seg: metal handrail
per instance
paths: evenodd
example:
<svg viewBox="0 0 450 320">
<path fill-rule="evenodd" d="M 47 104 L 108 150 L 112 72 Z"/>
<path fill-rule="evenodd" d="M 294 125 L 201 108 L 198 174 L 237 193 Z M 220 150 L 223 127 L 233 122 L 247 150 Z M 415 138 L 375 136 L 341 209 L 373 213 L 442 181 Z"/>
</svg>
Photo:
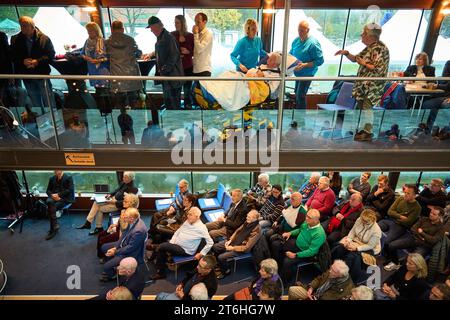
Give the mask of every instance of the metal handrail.
<svg viewBox="0 0 450 320">
<path fill-rule="evenodd" d="M 251 81 L 255 80 L 264 81 L 280 81 L 284 79 L 281 77 L 269 77 L 271 78 L 257 77 L 229 78 L 209 77 L 186 77 L 176 76 L 172 77 L 154 76 L 102 76 L 80 75 L 41 75 L 19 74 L 0 74 L 0 79 L 55 79 L 78 80 L 86 80 L 90 79 L 95 80 L 148 80 L 171 81 L 188 80 L 194 81 L 196 80 L 203 81 L 203 80 L 210 81 Z M 354 81 L 450 81 L 450 77 L 375 77 L 337 76 L 322 76 L 316 77 L 285 77 L 286 81 L 308 81 L 312 80 L 317 81 L 339 81 L 343 80 Z"/>
</svg>

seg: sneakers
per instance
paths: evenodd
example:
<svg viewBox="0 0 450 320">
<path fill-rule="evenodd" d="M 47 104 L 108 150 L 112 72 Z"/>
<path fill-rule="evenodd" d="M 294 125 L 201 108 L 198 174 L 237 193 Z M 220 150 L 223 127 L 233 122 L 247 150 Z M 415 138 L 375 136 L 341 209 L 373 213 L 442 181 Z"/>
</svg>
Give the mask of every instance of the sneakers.
<svg viewBox="0 0 450 320">
<path fill-rule="evenodd" d="M 385 266 L 384 265 L 384 270 L 387 271 L 394 271 L 398 270 L 401 266 L 400 264 L 395 264 L 394 262 L 390 262 L 390 263 Z"/>
</svg>

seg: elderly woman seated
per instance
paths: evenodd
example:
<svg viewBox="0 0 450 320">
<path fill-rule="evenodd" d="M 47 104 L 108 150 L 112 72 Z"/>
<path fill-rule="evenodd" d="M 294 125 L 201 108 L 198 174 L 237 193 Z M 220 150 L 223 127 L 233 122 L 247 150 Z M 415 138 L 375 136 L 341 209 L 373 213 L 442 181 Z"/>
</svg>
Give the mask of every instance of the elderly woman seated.
<svg viewBox="0 0 450 320">
<path fill-rule="evenodd" d="M 119 219 L 117 223 L 113 223 L 109 226 L 107 230 L 99 233 L 97 243 L 97 255 L 100 260 L 100 264 L 105 262 L 105 255 L 101 249 L 102 245 L 108 243 L 118 241 L 124 231 L 128 228 L 128 224 L 125 217 L 127 208 L 139 208 L 139 197 L 134 194 L 125 193 L 123 201 L 123 208 Z"/>
<path fill-rule="evenodd" d="M 350 295 L 354 285 L 350 276 L 349 275 L 349 268 L 343 260 L 335 260 L 328 271 L 317 277 L 307 286 L 298 282 L 296 286 L 291 286 L 289 289 L 289 300 L 340 300 Z"/>
<path fill-rule="evenodd" d="M 259 276 L 253 280 L 250 286 L 243 288 L 233 293 L 225 298 L 224 300 L 260 300 L 260 293 L 262 289 L 263 284 L 267 282 L 276 282 L 280 288 L 281 292 L 281 279 L 278 274 L 278 266 L 277 262 L 273 259 L 269 258 L 264 260 L 260 262 Z"/>
<path fill-rule="evenodd" d="M 341 259 L 345 261 L 350 270 L 350 274 L 354 282 L 358 283 L 363 276 L 365 262 L 372 264 L 374 259 L 373 255 L 379 254 L 381 250 L 381 246 L 380 241 L 382 233 L 380 228 L 376 222 L 376 213 L 370 209 L 365 209 L 355 223 L 348 236 L 344 237 L 337 246 L 332 249 L 331 254 L 333 259 Z M 365 254 L 363 258 L 363 253 Z"/>
<path fill-rule="evenodd" d="M 86 222 L 81 226 L 77 227 L 77 229 L 90 229 L 92 223 L 96 218 L 96 226 L 94 230 L 89 233 L 89 235 L 94 235 L 99 233 L 103 231 L 103 213 L 108 213 L 122 210 L 124 208 L 123 203 L 125 193 L 138 194 L 138 189 L 134 185 L 135 172 L 124 172 L 122 182 L 116 190 L 109 194 L 105 196 L 106 201 L 101 203 L 94 202 L 86 219 Z"/>
<path fill-rule="evenodd" d="M 418 53 L 415 57 L 415 61 L 416 63 L 417 64 L 408 66 L 404 73 L 402 74 L 406 77 L 416 77 L 420 78 L 429 77 L 434 77 L 435 75 L 435 68 L 429 65 L 430 63 L 429 58 L 427 53 L 423 52 L 420 52 L 422 53 Z M 414 83 L 419 84 L 426 84 L 426 81 L 417 81 Z"/>
</svg>

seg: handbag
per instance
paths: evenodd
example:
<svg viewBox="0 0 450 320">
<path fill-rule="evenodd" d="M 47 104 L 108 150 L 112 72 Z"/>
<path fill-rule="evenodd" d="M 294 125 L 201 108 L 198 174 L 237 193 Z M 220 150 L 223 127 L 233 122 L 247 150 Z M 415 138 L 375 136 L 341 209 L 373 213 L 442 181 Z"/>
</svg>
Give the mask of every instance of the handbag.
<svg viewBox="0 0 450 320">
<path fill-rule="evenodd" d="M 245 287 L 241 289 L 234 293 L 234 300 L 252 300 L 252 296 L 249 287 Z"/>
</svg>

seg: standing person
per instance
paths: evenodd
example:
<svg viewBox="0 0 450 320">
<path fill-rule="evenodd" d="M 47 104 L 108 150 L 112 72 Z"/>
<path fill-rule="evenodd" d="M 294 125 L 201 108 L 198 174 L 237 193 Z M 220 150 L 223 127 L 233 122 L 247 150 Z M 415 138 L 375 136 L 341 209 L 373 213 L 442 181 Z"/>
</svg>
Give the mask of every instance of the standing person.
<svg viewBox="0 0 450 320">
<path fill-rule="evenodd" d="M 122 140 L 124 144 L 128 144 L 128 142 L 131 144 L 135 144 L 135 137 L 133 127 L 133 121 L 132 117 L 128 114 L 127 115 L 127 110 L 128 109 L 125 108 L 121 109 L 121 113 L 117 118 L 119 125 L 121 129 Z"/>
<path fill-rule="evenodd" d="M 82 58 L 87 62 L 88 70 L 89 75 L 110 75 L 109 66 L 109 62 L 106 53 L 105 43 L 102 32 L 99 25 L 94 22 L 88 22 L 85 27 L 89 36 L 84 45 L 81 54 Z M 103 98 L 109 96 L 109 80 L 90 80 L 90 84 L 95 87 L 97 95 Z"/>
<path fill-rule="evenodd" d="M 185 17 L 182 15 L 176 15 L 175 18 L 175 27 L 176 31 L 170 32 L 175 38 L 177 40 L 180 51 L 184 73 L 185 76 L 193 76 L 193 65 L 194 43 L 194 35 L 187 31 L 187 26 Z M 190 109 L 192 106 L 192 95 L 191 93 L 192 81 L 185 81 L 183 85 L 184 103 L 185 109 Z"/>
<path fill-rule="evenodd" d="M 21 16 L 19 21 L 21 32 L 11 38 L 11 57 L 13 61 L 15 74 L 34 74 L 49 75 L 51 70 L 49 64 L 54 59 L 55 53 L 51 39 L 43 33 L 36 27 L 32 18 L 27 16 Z M 43 114 L 45 112 L 44 108 L 50 108 L 49 104 L 45 96 L 45 84 L 44 80 L 36 79 L 27 79 L 22 81 L 32 101 L 33 107 L 40 107 Z M 48 86 L 48 90 L 51 90 L 51 81 L 45 80 Z M 53 100 L 49 103 L 54 103 Z"/>
<path fill-rule="evenodd" d="M 194 42 L 193 70 L 194 76 L 211 76 L 212 68 L 211 61 L 211 57 L 213 42 L 213 34 L 206 26 L 208 19 L 206 14 L 201 12 L 195 15 L 195 25 L 193 26 Z"/>
<path fill-rule="evenodd" d="M 156 75 L 165 76 L 183 76 L 183 69 L 181 61 L 180 52 L 177 42 L 174 36 L 169 33 L 164 27 L 160 19 L 155 16 L 149 17 L 147 28 L 150 28 L 152 33 L 157 37 L 157 41 L 155 45 L 156 65 L 157 66 Z M 182 81 L 162 81 L 165 108 L 171 110 L 180 108 L 181 93 Z"/>
<path fill-rule="evenodd" d="M 46 201 L 47 209 L 49 216 L 50 226 L 50 230 L 47 235 L 46 240 L 52 239 L 57 233 L 60 228 L 57 221 L 56 211 L 62 209 L 66 204 L 74 202 L 74 186 L 72 177 L 64 174 L 62 170 L 54 170 L 55 175 L 50 178 L 48 184 L 46 192 L 48 196 Z"/>
<path fill-rule="evenodd" d="M 388 72 L 389 62 L 389 51 L 385 44 L 379 40 L 382 30 L 381 26 L 375 23 L 370 23 L 365 26 L 361 35 L 362 42 L 367 46 L 357 55 L 350 54 L 348 50 L 338 50 L 335 55 L 344 55 L 351 61 L 359 64 L 357 77 L 386 77 Z M 371 141 L 373 136 L 372 130 L 373 122 L 373 107 L 379 104 L 384 91 L 385 81 L 356 81 L 353 87 L 352 95 L 356 100 L 356 108 L 362 110 L 361 121 L 365 129 L 357 132 L 354 138 L 357 141 Z"/>
<path fill-rule="evenodd" d="M 116 20 L 111 23 L 111 35 L 105 42 L 106 52 L 110 60 L 110 69 L 111 75 L 124 76 L 141 76 L 140 70 L 137 60 L 142 55 L 142 51 L 138 47 L 135 40 L 131 36 L 124 34 L 124 27 L 121 21 Z M 126 106 L 132 106 L 136 105 L 139 95 L 142 90 L 142 81 L 138 80 L 133 80 L 129 81 L 112 81 L 111 88 L 114 94 L 115 105 L 118 105 L 122 110 Z"/>
<path fill-rule="evenodd" d="M 233 62 L 236 66 L 236 70 L 245 73 L 250 69 L 257 67 L 258 60 L 267 56 L 267 52 L 263 49 L 263 45 L 260 37 L 257 36 L 258 30 L 257 21 L 254 19 L 247 19 L 244 26 L 244 31 L 246 36 L 240 39 L 237 43 L 233 51 L 230 55 Z"/>
<path fill-rule="evenodd" d="M 13 72 L 12 67 L 11 56 L 9 50 L 8 38 L 6 34 L 5 33 L 0 31 L 0 74 L 12 74 Z M 7 85 L 10 80 L 6 79 L 2 79 L 1 81 L 0 79 L 0 101 L 4 102 L 3 101 L 3 99 Z"/>
<path fill-rule="evenodd" d="M 301 21 L 298 26 L 298 31 L 299 37 L 294 40 L 291 47 L 290 54 L 295 56 L 299 61 L 294 70 L 295 77 L 313 76 L 317 73 L 318 67 L 322 65 L 324 62 L 322 51 L 320 44 L 315 38 L 309 35 L 309 23 L 306 21 Z M 306 95 L 311 84 L 311 81 L 296 81 L 295 88 L 296 104 L 296 108 L 301 109 L 307 109 L 306 99 Z"/>
</svg>

